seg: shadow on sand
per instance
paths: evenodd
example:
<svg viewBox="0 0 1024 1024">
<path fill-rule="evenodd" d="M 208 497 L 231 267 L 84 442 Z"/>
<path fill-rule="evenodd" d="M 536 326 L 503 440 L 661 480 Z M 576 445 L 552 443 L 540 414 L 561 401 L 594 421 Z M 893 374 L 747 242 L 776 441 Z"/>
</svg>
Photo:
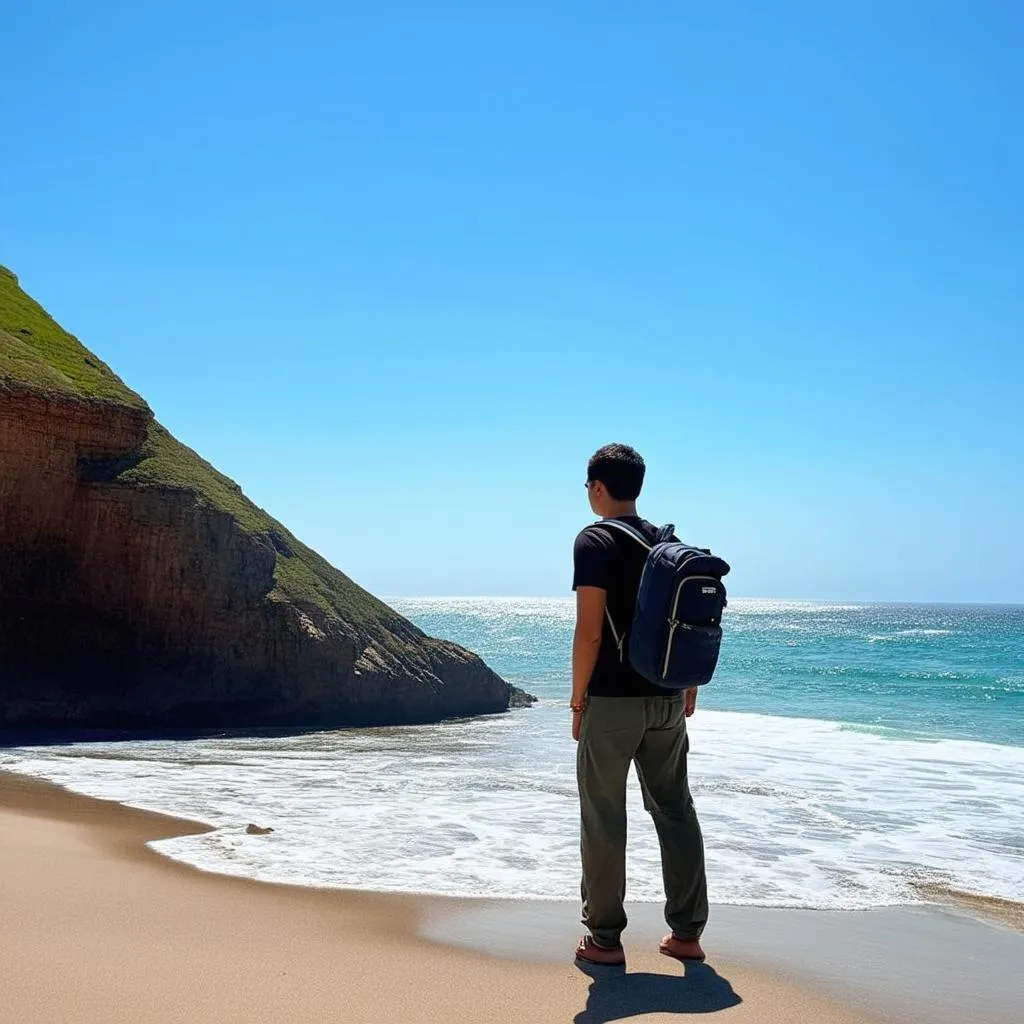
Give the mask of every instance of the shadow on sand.
<svg viewBox="0 0 1024 1024">
<path fill-rule="evenodd" d="M 602 1024 L 651 1013 L 699 1014 L 716 1012 L 739 1004 L 743 1001 L 728 981 L 707 964 L 686 963 L 684 976 L 647 973 L 627 973 L 624 968 L 591 966 L 577 961 L 577 967 L 592 979 L 586 1006 L 574 1019 L 574 1024 Z"/>
</svg>

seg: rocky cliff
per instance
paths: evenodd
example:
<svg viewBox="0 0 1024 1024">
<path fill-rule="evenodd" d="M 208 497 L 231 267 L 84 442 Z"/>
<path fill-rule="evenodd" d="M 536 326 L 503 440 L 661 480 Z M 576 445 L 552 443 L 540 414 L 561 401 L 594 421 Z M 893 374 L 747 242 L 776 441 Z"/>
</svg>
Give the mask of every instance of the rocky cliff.
<svg viewBox="0 0 1024 1024">
<path fill-rule="evenodd" d="M 229 728 L 408 723 L 501 711 L 525 699 L 472 654 L 453 644 L 432 639 L 355 584 L 245 498 L 237 486 L 163 430 L 144 401 L 22 291 L 14 275 L 0 267 L 0 727 Z"/>
</svg>

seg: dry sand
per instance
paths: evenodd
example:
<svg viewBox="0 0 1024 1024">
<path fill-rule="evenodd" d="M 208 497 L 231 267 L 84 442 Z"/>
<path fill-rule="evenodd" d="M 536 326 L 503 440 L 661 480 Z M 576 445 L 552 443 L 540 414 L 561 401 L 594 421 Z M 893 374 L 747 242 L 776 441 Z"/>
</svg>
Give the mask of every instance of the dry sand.
<svg viewBox="0 0 1024 1024">
<path fill-rule="evenodd" d="M 451 915 L 453 901 L 275 886 L 201 873 L 147 850 L 146 840 L 202 830 L 202 826 L 75 795 L 44 784 L 4 775 L 0 779 L 0 1020 L 5 1024 L 115 1024 L 119 1022 L 410 1022 L 526 1022 L 594 1024 L 614 1020 L 671 1021 L 693 1012 L 730 1022 L 841 1024 L 874 1019 L 791 977 L 712 955 L 707 966 L 682 967 L 645 947 L 629 947 L 628 973 L 605 969 L 592 978 L 573 966 L 569 948 L 563 962 L 540 963 L 504 958 L 417 937 L 432 914 Z"/>
</svg>

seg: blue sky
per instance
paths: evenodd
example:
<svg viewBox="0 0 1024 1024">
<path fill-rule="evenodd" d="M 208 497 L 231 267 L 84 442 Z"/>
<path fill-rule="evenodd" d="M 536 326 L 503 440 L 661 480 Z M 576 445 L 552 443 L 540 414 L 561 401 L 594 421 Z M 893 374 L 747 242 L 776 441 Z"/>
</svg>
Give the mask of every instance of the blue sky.
<svg viewBox="0 0 1024 1024">
<path fill-rule="evenodd" d="M 0 165 L 0 258 L 46 306 L 145 396 L 166 426 L 241 483 L 250 496 L 365 585 L 383 594 L 565 594 L 574 532 L 589 519 L 583 484 L 589 452 L 610 439 L 634 443 L 649 461 L 649 485 L 640 510 L 730 559 L 734 594 L 817 598 L 1024 601 L 1024 141 L 1019 130 L 1024 91 L 1024 8 L 1008 2 L 716 3 L 305 3 L 4 4 L 6 156 Z"/>
</svg>

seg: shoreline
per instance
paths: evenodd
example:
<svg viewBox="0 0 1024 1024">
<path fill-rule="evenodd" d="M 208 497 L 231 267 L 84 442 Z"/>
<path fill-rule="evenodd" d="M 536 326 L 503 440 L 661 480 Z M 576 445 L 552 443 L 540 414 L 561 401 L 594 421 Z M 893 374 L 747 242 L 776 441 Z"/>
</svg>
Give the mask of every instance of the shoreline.
<svg viewBox="0 0 1024 1024">
<path fill-rule="evenodd" d="M 0 771 L 0 951 L 18 972 L 11 1021 L 77 1020 L 284 1020 L 609 1021 L 643 1013 L 651 1020 L 676 1019 L 680 1013 L 724 1011 L 735 1021 L 808 1020 L 829 1024 L 894 1020 L 930 1022 L 1015 1021 L 1024 992 L 993 993 L 992 977 L 957 975 L 961 998 L 927 999 L 931 978 L 886 980 L 864 948 L 854 958 L 845 937 L 875 932 L 876 912 L 775 911 L 765 908 L 717 907 L 709 933 L 709 966 L 685 968 L 656 955 L 653 944 L 664 929 L 657 905 L 633 905 L 627 941 L 630 974 L 594 980 L 572 966 L 571 949 L 580 931 L 576 907 L 558 903 L 465 899 L 280 885 L 201 871 L 149 848 L 150 840 L 207 832 L 211 826 L 80 795 L 39 779 Z M 956 913 L 924 909 L 891 916 L 874 944 L 889 962 L 903 932 L 909 945 L 988 942 L 997 978 L 1007 977 L 1024 948 L 1024 936 Z M 91 943 L 66 947 L 69 924 L 82 926 Z M 56 1015 L 53 1000 L 80 1008 L 76 1015 Z M 180 992 L 181 970 L 198 983 Z M 139 1014 L 137 1000 L 151 1004 L 152 1014 Z M 965 1001 L 974 1004 L 978 1015 L 964 1014 Z M 53 964 L 54 945 L 65 953 Z"/>
<path fill-rule="evenodd" d="M 1024 903 L 998 897 L 969 892 L 951 886 L 934 883 L 919 883 L 914 886 L 922 896 L 926 897 L 924 906 L 948 907 L 966 914 L 978 920 L 993 922 L 1024 934 Z"/>
<path fill-rule="evenodd" d="M 17 803 L 27 813 L 35 813 L 43 808 L 76 817 L 73 809 L 79 801 L 94 801 L 105 806 L 120 808 L 129 815 L 138 815 L 140 833 L 146 831 L 143 821 L 162 822 L 168 830 L 166 834 L 145 836 L 139 840 L 150 854 L 191 871 L 261 884 L 333 893 L 357 893 L 401 899 L 465 902 L 470 905 L 489 901 L 538 904 L 567 904 L 575 901 L 559 898 L 524 896 L 488 898 L 484 896 L 397 889 L 379 889 L 357 886 L 332 886 L 286 882 L 218 872 L 194 865 L 146 845 L 150 842 L 215 832 L 216 825 L 171 813 L 139 807 L 111 798 L 95 797 L 42 777 L 0 768 L 0 808 Z M 867 914 L 893 910 L 944 909 L 964 914 L 976 920 L 1000 925 L 1024 934 L 1024 902 L 962 889 L 950 884 L 933 882 L 911 882 L 910 887 L 920 895 L 921 901 L 852 908 L 812 907 L 717 903 L 716 906 L 754 912 L 835 913 Z"/>
<path fill-rule="evenodd" d="M 9 980 L 0 1020 L 24 1022 L 209 1021 L 385 1021 L 603 1022 L 643 1013 L 653 1020 L 673 1020 L 680 1013 L 731 1009 L 731 1019 L 756 1024 L 776 1020 L 793 1011 L 823 1024 L 856 1024 L 875 1020 L 813 987 L 716 958 L 709 967 L 686 968 L 646 951 L 631 954 L 630 973 L 590 977 L 573 967 L 570 946 L 551 964 L 493 956 L 494 951 L 460 948 L 424 935 L 429 920 L 453 912 L 461 901 L 285 886 L 202 872 L 153 851 L 144 844 L 153 839 L 199 832 L 207 826 L 80 795 L 39 780 L 0 774 L 0 951 Z"/>
</svg>

